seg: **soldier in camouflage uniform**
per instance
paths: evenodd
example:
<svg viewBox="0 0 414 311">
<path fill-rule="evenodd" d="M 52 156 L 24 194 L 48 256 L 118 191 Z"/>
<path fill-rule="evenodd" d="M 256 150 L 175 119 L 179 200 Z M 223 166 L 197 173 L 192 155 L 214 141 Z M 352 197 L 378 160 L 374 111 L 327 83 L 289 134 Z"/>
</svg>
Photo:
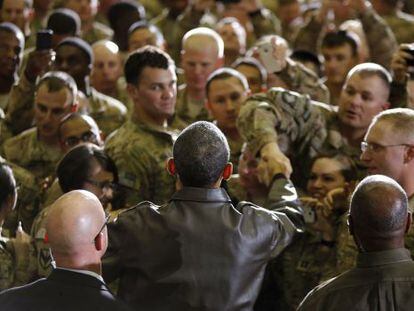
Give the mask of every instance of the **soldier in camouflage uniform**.
<svg viewBox="0 0 414 311">
<path fill-rule="evenodd" d="M 339 100 L 339 110 L 327 109 L 310 101 L 308 97 L 280 89 L 270 89 L 266 95 L 252 96 L 241 109 L 238 121 L 238 127 L 241 134 L 246 141 L 251 152 L 256 155 L 263 152 L 263 148 L 270 144 L 274 143 L 266 156 L 275 161 L 284 162 L 284 154 L 290 157 L 295 167 L 293 178 L 297 178 L 298 186 L 303 180 L 303 176 L 295 176 L 299 171 L 302 175 L 307 168 L 308 160 L 323 151 L 337 152 L 347 155 L 356 162 L 360 154 L 359 146 L 372 119 L 376 114 L 389 107 L 388 100 L 391 77 L 385 69 L 377 64 L 365 63 L 354 67 L 348 75 L 343 91 Z"/>
<path fill-rule="evenodd" d="M 414 26 L 414 16 L 410 14 L 405 13 L 401 11 L 400 6 L 403 1 L 397 0 L 371 0 L 372 4 L 375 9 L 381 16 L 393 31 L 398 43 L 409 43 L 414 42 L 414 34 L 412 30 Z"/>
<path fill-rule="evenodd" d="M 288 46 L 286 40 L 278 36 L 273 35 L 269 35 L 261 38 L 256 44 L 257 45 L 267 42 L 273 45 L 273 53 L 272 55 L 280 65 L 280 72 L 271 72 L 267 67 L 268 79 L 268 87 L 275 87 L 273 86 L 281 87 L 304 94 L 308 94 L 313 100 L 322 102 L 328 104 L 330 103 L 330 97 L 328 89 L 317 75 L 309 70 L 303 65 L 291 59 L 288 55 Z"/>
<path fill-rule="evenodd" d="M 107 26 L 99 22 L 95 21 L 95 17 L 97 13 L 98 5 L 98 0 L 85 1 L 71 0 L 55 0 L 55 7 L 62 7 L 70 9 L 76 12 L 79 16 L 81 20 L 81 30 L 83 39 L 90 44 L 92 44 L 97 41 L 106 39 L 110 40 L 113 35 L 113 30 Z"/>
<path fill-rule="evenodd" d="M 94 57 L 93 67 L 91 75 L 91 85 L 98 91 L 106 95 L 116 99 L 126 106 L 130 115 L 132 108 L 132 103 L 126 91 L 126 84 L 123 78 L 123 65 L 118 46 L 114 42 L 107 40 L 102 40 L 94 43 L 92 46 Z"/>
<path fill-rule="evenodd" d="M 188 31 L 183 38 L 181 56 L 182 64 L 186 85 L 181 85 L 178 91 L 176 113 L 180 118 L 189 124 L 196 121 L 209 119 L 207 111 L 205 108 L 206 90 L 205 88 L 208 76 L 215 70 L 223 65 L 224 49 L 224 44 L 222 38 L 213 30 L 208 28 L 201 27 Z"/>
<path fill-rule="evenodd" d="M 400 184 L 407 194 L 409 201 L 409 212 L 413 214 L 414 208 L 414 177 L 412 173 L 414 164 L 413 152 L 414 144 L 413 127 L 414 129 L 414 113 L 411 109 L 403 108 L 398 108 L 385 111 L 374 118 L 365 136 L 362 148 L 363 152 L 360 159 L 367 165 L 369 174 L 383 174 L 394 179 Z M 352 237 L 350 236 L 343 220 L 342 225 L 338 230 L 337 268 L 336 273 L 340 273 L 347 269 L 351 268 L 356 259 L 357 251 L 355 244 L 351 243 Z M 414 230 L 412 226 L 405 237 L 405 246 L 411 252 L 411 256 L 414 257 Z"/>
<path fill-rule="evenodd" d="M 230 160 L 233 164 L 234 170 L 237 171 L 238 160 L 241 154 L 241 149 L 244 142 L 240 135 L 236 126 L 236 122 L 239 111 L 242 105 L 250 93 L 249 86 L 245 77 L 236 70 L 229 68 L 221 68 L 212 73 L 208 79 L 206 87 L 207 98 L 206 107 L 218 127 L 222 130 L 228 141 L 231 155 Z"/>
<path fill-rule="evenodd" d="M 115 99 L 100 93 L 90 86 L 89 78 L 92 66 L 93 56 L 90 46 L 84 41 L 78 38 L 70 37 L 61 41 L 56 48 L 56 60 L 54 65 L 54 69 L 63 71 L 71 75 L 75 80 L 81 94 L 85 96 L 80 103 L 80 111 L 89 114 L 98 124 L 104 135 L 108 135 L 124 123 L 126 116 L 126 107 L 121 103 Z M 52 56 L 50 51 L 34 51 L 32 56 L 30 57 L 24 74 L 16 85 L 12 89 L 8 103 L 9 109 L 6 115 L 6 123 L 12 130 L 16 134 L 29 127 L 33 122 L 33 106 L 34 82 L 40 73 L 47 68 L 47 64 L 51 61 Z M 44 62 L 40 65 L 39 66 L 39 62 Z"/>
<path fill-rule="evenodd" d="M 0 52 L 0 109 L 6 110 L 8 97 L 12 86 L 18 79 L 18 72 L 22 59 L 24 47 L 24 37 L 20 29 L 13 24 L 9 23 L 0 23 L 0 40 L 3 46 Z"/>
<path fill-rule="evenodd" d="M 40 79 L 36 86 L 35 92 L 34 117 L 36 121 L 36 126 L 18 135 L 7 140 L 3 146 L 5 158 L 10 161 L 19 165 L 27 169 L 35 175 L 39 182 L 48 177 L 54 174 L 55 166 L 62 156 L 62 152 L 59 144 L 58 127 L 61 119 L 71 112 L 77 109 L 76 97 L 77 89 L 75 82 L 69 75 L 63 72 L 49 72 Z"/>
<path fill-rule="evenodd" d="M 17 197 L 16 184 L 10 167 L 3 163 L 0 166 L 0 224 L 0 291 L 15 286 L 23 285 L 33 277 L 33 269 L 30 251 L 30 238 L 23 231 L 20 226 L 16 233 L 16 238 L 7 238 L 2 236 L 2 227 L 6 218 L 15 207 Z"/>
<path fill-rule="evenodd" d="M 389 69 L 392 54 L 397 48 L 397 42 L 393 33 L 389 26 L 386 23 L 376 12 L 371 6 L 369 2 L 364 0 L 351 0 L 351 7 L 357 14 L 358 19 L 361 21 L 367 40 L 370 52 L 370 61 L 377 63 Z M 298 50 L 306 50 L 317 54 L 318 50 L 318 44 L 320 41 L 320 37 L 324 35 L 325 31 L 323 29 L 328 20 L 327 15 L 330 9 L 326 4 L 329 6 L 333 2 L 322 2 L 325 3 L 316 15 L 311 19 L 307 25 L 300 30 L 294 44 L 294 48 Z"/>
<path fill-rule="evenodd" d="M 128 199 L 128 203 L 133 204 L 142 200 L 150 200 L 159 204 L 167 202 L 175 190 L 175 179 L 169 175 L 165 168 L 166 161 L 172 154 L 172 146 L 179 132 L 175 128 L 174 111 L 176 99 L 176 77 L 174 63 L 169 55 L 157 48 L 148 46 L 138 50 L 129 56 L 125 66 L 125 74 L 128 85 L 128 91 L 134 103 L 134 111 L 130 120 L 108 138 L 105 145 L 105 149 L 117 165 L 120 183 L 136 190 L 136 195 Z"/>
</svg>

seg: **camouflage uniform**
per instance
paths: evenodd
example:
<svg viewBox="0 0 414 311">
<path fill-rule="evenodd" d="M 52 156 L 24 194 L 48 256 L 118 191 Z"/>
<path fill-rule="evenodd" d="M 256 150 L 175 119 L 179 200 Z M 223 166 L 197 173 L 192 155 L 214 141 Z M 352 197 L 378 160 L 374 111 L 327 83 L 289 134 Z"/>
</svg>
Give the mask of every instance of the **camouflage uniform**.
<svg viewBox="0 0 414 311">
<path fill-rule="evenodd" d="M 196 121 L 205 120 L 209 120 L 211 119 L 204 105 L 204 100 L 199 101 L 193 101 L 189 100 L 185 85 L 181 85 L 178 91 L 176 105 L 176 113 L 178 117 L 186 123 L 190 124 Z"/>
<path fill-rule="evenodd" d="M 6 159 L 28 170 L 39 179 L 43 179 L 52 175 L 54 175 L 56 165 L 62 156 L 62 150 L 57 146 L 50 146 L 38 140 L 36 128 L 31 128 L 18 135 L 7 140 L 4 144 L 4 153 Z"/>
<path fill-rule="evenodd" d="M 37 275 L 39 278 L 43 277 L 47 277 L 53 269 L 52 263 L 52 259 L 49 245 L 45 239 L 46 235 L 46 222 L 49 211 L 50 213 L 51 206 L 47 206 L 38 214 L 33 223 L 31 231 L 31 237 L 32 235 L 34 245 L 37 270 Z"/>
<path fill-rule="evenodd" d="M 169 15 L 169 9 L 165 8 L 159 15 L 151 20 L 151 23 L 157 26 L 163 34 L 165 40 L 167 44 L 168 52 L 177 64 L 178 64 L 180 60 L 181 40 L 177 40 L 177 38 L 173 30 L 176 26 L 177 19 Z"/>
<path fill-rule="evenodd" d="M 172 156 L 172 146 L 179 132 L 171 129 L 145 123 L 138 120 L 129 120 L 108 138 L 105 145 L 105 150 L 109 156 L 113 159 L 118 169 L 120 183 L 136 190 L 135 194 L 127 199 L 129 204 L 135 204 L 143 200 L 149 200 L 158 204 L 162 204 L 168 201 L 175 190 L 175 178 L 169 175 L 166 169 L 166 160 Z"/>
<path fill-rule="evenodd" d="M 29 252 L 23 256 L 24 260 L 17 262 L 15 253 L 15 249 L 13 243 L 13 239 L 5 238 L 0 236 L 0 291 L 13 287 L 23 285 L 29 282 L 32 278 L 34 274 L 34 264 L 32 251 L 34 250 L 29 247 L 27 250 Z"/>
<path fill-rule="evenodd" d="M 274 277 L 278 285 L 277 288 L 282 292 L 278 295 L 281 295 L 279 305 L 284 306 L 284 310 L 295 310 L 309 291 L 320 283 L 323 274 L 326 269 L 334 264 L 334 250 L 324 247 L 321 243 L 321 238 L 318 233 L 308 229 L 306 233 L 300 236 L 272 263 L 270 267 Z"/>
<path fill-rule="evenodd" d="M 367 40 L 368 45 L 370 52 L 370 61 L 380 64 L 386 68 L 390 67 L 392 55 L 398 48 L 397 42 L 393 33 L 389 26 L 386 23 L 372 8 L 368 8 L 359 18 L 362 24 Z M 320 23 L 314 18 L 312 18 L 307 25 L 300 30 L 295 41 L 294 46 L 295 49 L 306 50 L 318 54 L 317 50 L 319 41 L 321 40 L 324 32 L 323 27 L 324 25 Z"/>
<path fill-rule="evenodd" d="M 241 135 L 248 144 L 247 146 L 254 155 L 258 154 L 262 147 L 271 142 L 278 142 L 281 150 L 288 156 L 293 156 L 301 161 L 307 157 L 313 157 L 319 153 L 327 136 L 325 123 L 325 119 L 321 110 L 330 109 L 332 108 L 322 104 L 318 105 L 311 101 L 308 96 L 303 95 L 280 88 L 272 88 L 265 94 L 254 95 L 248 99 L 240 111 L 237 123 L 238 128 Z"/>
<path fill-rule="evenodd" d="M 2 111 L 1 110 L 1 115 L 4 116 L 4 111 L 6 110 L 9 94 L 9 93 L 5 94 L 1 94 L 0 97 L 0 108 Z"/>
<path fill-rule="evenodd" d="M 105 95 L 92 88 L 91 91 L 90 97 L 88 97 L 89 103 L 89 109 L 88 114 L 97 122 L 99 129 L 104 133 L 105 137 L 120 127 L 124 123 L 126 119 L 127 109 L 122 103 L 115 99 L 111 97 Z"/>
<path fill-rule="evenodd" d="M 309 95 L 313 100 L 318 101 L 329 104 L 330 102 L 329 90 L 323 83 L 316 75 L 301 64 L 296 62 L 292 63 L 288 62 L 286 68 L 276 75 L 285 82 L 290 90 Z"/>
<path fill-rule="evenodd" d="M 8 104 L 8 109 L 5 121 L 7 126 L 11 129 L 13 133 L 19 133 L 28 128 L 33 124 L 34 112 L 34 102 L 35 84 L 28 81 L 23 73 L 18 83 L 14 85 L 10 93 Z M 88 106 L 87 111 L 89 114 L 97 123 L 104 135 L 108 135 L 123 124 L 126 118 L 126 108 L 122 103 L 115 99 L 105 95 L 91 88 L 91 93 L 88 98 Z"/>
<path fill-rule="evenodd" d="M 17 202 L 15 208 L 7 217 L 3 226 L 3 235 L 9 237 L 14 236 L 14 232 L 17 230 L 18 221 L 22 221 L 22 227 L 25 232 L 29 232 L 32 225 L 33 220 L 39 211 L 41 195 L 41 190 L 35 177 L 32 173 L 25 169 L 7 161 L 0 157 L 0 162 L 8 164 L 11 168 L 15 177 L 16 183 L 19 188 Z"/>
<path fill-rule="evenodd" d="M 82 34 L 82 39 L 83 39 L 90 44 L 92 44 L 100 40 L 106 39 L 111 40 L 114 34 L 113 30 L 109 27 L 99 22 L 94 22 L 92 26 L 92 29 L 87 32 Z"/>
<path fill-rule="evenodd" d="M 387 15 L 381 16 L 387 23 L 394 33 L 398 43 L 410 43 L 414 42 L 414 16 L 409 14 L 404 13 L 398 10 L 391 15 Z"/>
</svg>

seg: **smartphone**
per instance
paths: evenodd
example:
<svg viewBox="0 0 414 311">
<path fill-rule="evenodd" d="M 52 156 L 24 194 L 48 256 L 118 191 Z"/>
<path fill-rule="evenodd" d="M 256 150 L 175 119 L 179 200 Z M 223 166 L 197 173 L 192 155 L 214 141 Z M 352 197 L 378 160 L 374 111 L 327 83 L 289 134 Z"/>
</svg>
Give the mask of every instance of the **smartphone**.
<svg viewBox="0 0 414 311">
<path fill-rule="evenodd" d="M 303 215 L 305 223 L 315 223 L 316 221 L 316 214 L 315 209 L 313 206 L 305 205 L 306 206 L 302 206 L 303 211 Z"/>
<path fill-rule="evenodd" d="M 52 49 L 52 41 L 53 31 L 50 29 L 42 29 L 44 30 L 40 30 L 37 32 L 36 41 L 36 50 L 38 51 L 43 50 L 47 50 Z"/>
<path fill-rule="evenodd" d="M 282 69 L 282 65 L 280 61 L 276 59 L 276 58 L 273 54 L 273 46 L 271 42 L 266 42 L 259 45 L 258 46 L 258 51 L 260 60 L 263 65 L 269 74 L 270 73 L 276 73 L 281 71 Z"/>
</svg>

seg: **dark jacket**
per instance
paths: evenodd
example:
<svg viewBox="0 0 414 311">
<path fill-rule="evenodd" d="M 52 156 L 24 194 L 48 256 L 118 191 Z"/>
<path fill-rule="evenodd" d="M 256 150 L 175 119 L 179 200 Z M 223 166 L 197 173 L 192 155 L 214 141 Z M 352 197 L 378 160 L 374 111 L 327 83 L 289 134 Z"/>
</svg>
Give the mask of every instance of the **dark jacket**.
<svg viewBox="0 0 414 311">
<path fill-rule="evenodd" d="M 0 295 L 0 310 L 5 311 L 57 311 L 55 310 L 64 311 L 92 311 L 126 311 L 131 310 L 122 303 L 116 300 L 104 283 L 92 276 L 66 270 L 58 269 L 54 269 L 47 279 L 41 279 L 25 286 L 14 288 L 4 291 Z"/>
<path fill-rule="evenodd" d="M 408 250 L 400 248 L 377 252 L 367 252 L 358 254 L 356 267 L 340 275 L 321 284 L 312 290 L 304 299 L 298 309 L 301 311 L 324 311 L 328 310 L 343 311 L 363 311 L 367 310 L 386 311 L 395 310 L 404 311 L 413 310 L 414 306 L 414 263 Z"/>
<path fill-rule="evenodd" d="M 274 181 L 268 206 L 273 210 L 267 210 L 242 201 L 235 208 L 231 203 L 229 196 L 223 188 L 211 189 L 186 187 L 176 193 L 168 204 L 161 206 L 156 206 L 149 202 L 144 202 L 120 214 L 116 222 L 109 226 L 109 247 L 104 261 L 104 277 L 110 280 L 120 276 L 119 296 L 137 310 L 215 310 L 251 310 L 259 291 L 266 263 L 282 251 L 290 242 L 302 218 L 298 212 L 295 189 L 283 177 Z"/>
</svg>

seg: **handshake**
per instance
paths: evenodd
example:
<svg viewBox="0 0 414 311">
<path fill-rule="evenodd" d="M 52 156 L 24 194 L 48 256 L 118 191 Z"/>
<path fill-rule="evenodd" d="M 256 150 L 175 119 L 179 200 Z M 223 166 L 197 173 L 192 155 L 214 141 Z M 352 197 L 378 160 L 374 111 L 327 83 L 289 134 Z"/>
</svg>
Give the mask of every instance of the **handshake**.
<svg viewBox="0 0 414 311">
<path fill-rule="evenodd" d="M 283 174 L 287 178 L 289 178 L 292 172 L 292 167 L 290 161 L 281 151 L 278 146 L 276 142 L 272 142 L 267 144 L 263 146 L 260 152 L 260 159 L 258 165 L 258 177 L 259 181 L 267 186 L 269 186 L 272 181 L 274 176 L 278 174 Z"/>
</svg>

